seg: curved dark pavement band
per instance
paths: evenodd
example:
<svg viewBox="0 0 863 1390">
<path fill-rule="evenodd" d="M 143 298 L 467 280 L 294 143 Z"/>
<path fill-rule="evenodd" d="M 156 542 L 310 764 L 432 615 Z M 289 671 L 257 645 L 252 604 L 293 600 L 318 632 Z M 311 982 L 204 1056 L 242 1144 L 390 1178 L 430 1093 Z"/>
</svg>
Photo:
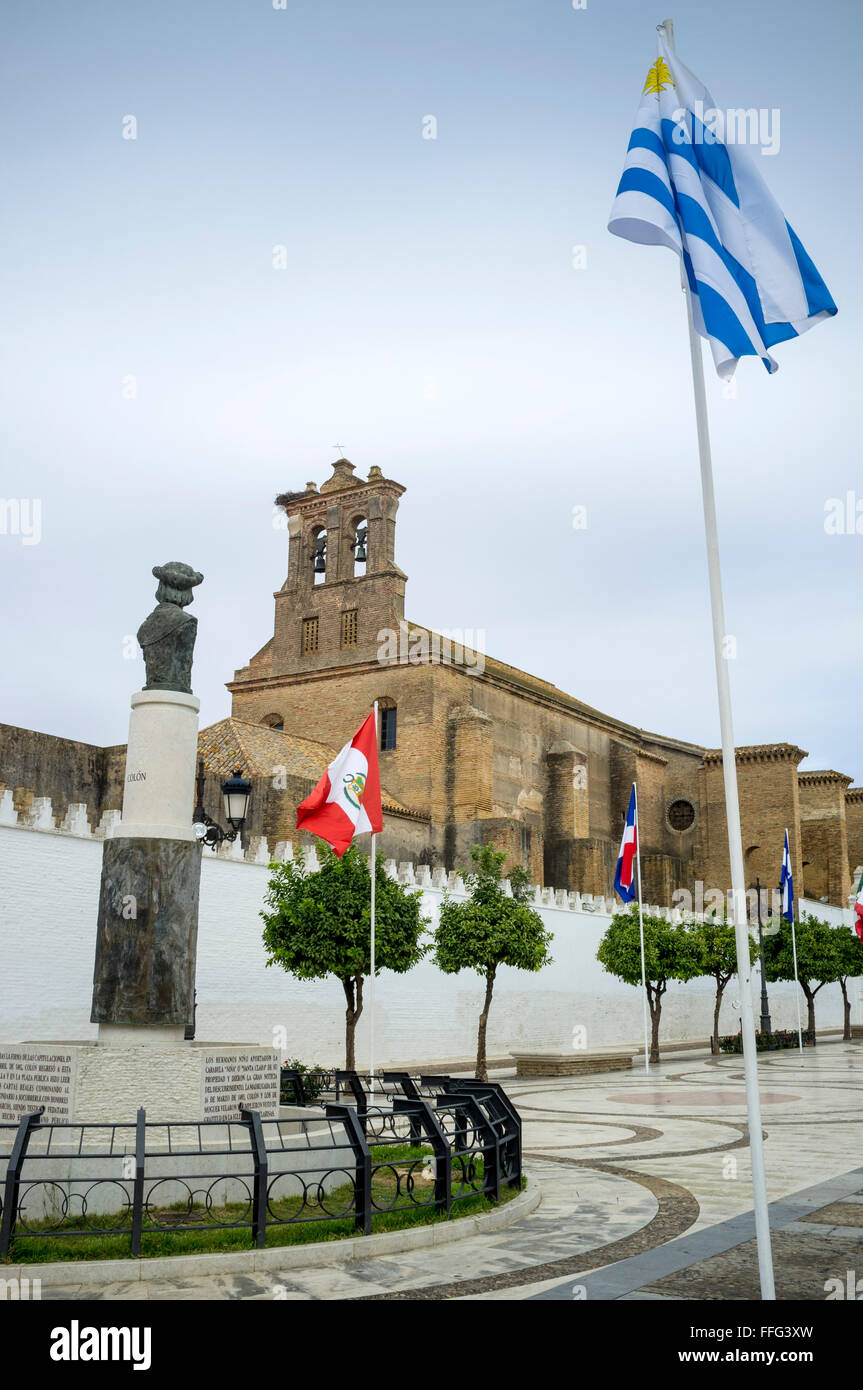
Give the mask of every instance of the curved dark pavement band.
<svg viewBox="0 0 863 1390">
<path fill-rule="evenodd" d="M 595 1265 L 616 1262 L 663 1245 L 688 1229 L 699 1218 L 698 1202 L 686 1188 L 654 1176 L 633 1172 L 615 1165 L 596 1162 L 587 1165 L 583 1160 L 566 1158 L 559 1155 L 543 1155 L 551 1162 L 588 1168 L 628 1180 L 650 1191 L 658 1201 L 658 1211 L 644 1227 L 630 1235 L 571 1257 L 494 1275 L 353 1298 L 348 1301 L 439 1300 L 457 1298 L 522 1286 L 572 1274 Z"/>
<path fill-rule="evenodd" d="M 628 1144 L 646 1142 L 663 1137 L 664 1131 L 647 1126 L 630 1123 L 622 1123 L 613 1116 L 605 1119 L 590 1120 L 562 1118 L 562 1111 L 546 1110 L 540 1113 L 554 1116 L 555 1125 L 569 1125 L 580 1129 L 591 1126 L 606 1129 L 625 1129 L 630 1132 L 623 1138 L 610 1140 L 603 1140 L 601 1146 L 605 1148 Z M 568 1145 L 564 1147 L 577 1148 L 597 1147 L 599 1141 L 593 1140 L 580 1144 Z M 522 1115 L 529 1113 L 529 1107 L 521 1107 Z"/>
<path fill-rule="evenodd" d="M 679 1115 L 673 1119 L 693 1124 L 702 1124 L 714 1127 L 722 1127 L 736 1131 L 736 1139 L 703 1148 L 699 1147 L 672 1151 L 652 1150 L 644 1154 L 628 1155 L 628 1162 L 645 1161 L 704 1155 L 728 1151 L 749 1146 L 749 1124 L 700 1115 Z M 626 1128 L 639 1131 L 633 1137 L 617 1140 L 603 1141 L 601 1147 L 605 1149 L 617 1145 L 646 1141 L 663 1137 L 664 1131 L 650 1129 L 646 1126 L 627 1124 Z M 561 1157 L 561 1161 L 577 1162 L 589 1167 L 601 1167 L 601 1161 L 588 1158 L 577 1160 Z M 524 1150 L 524 1157 L 541 1158 L 556 1161 L 556 1155 L 534 1151 Z M 600 1145 L 587 1143 L 582 1145 L 566 1145 L 565 1148 L 596 1147 Z M 612 1117 L 604 1123 L 606 1128 L 617 1127 Z M 604 1126 L 602 1121 L 586 1121 L 582 1123 Z M 581 1125 L 581 1121 L 556 1121 L 554 1123 L 573 1123 Z M 768 1130 L 762 1130 L 762 1139 L 768 1139 Z"/>
<path fill-rule="evenodd" d="M 749 1148 L 749 1133 L 747 1125 L 740 1123 L 728 1126 L 737 1130 L 739 1135 L 737 1139 L 705 1148 L 699 1148 L 669 1151 L 657 1151 L 641 1155 L 628 1155 L 628 1161 L 632 1162 L 707 1155 L 715 1153 L 725 1152 L 744 1147 Z M 765 1141 L 768 1137 L 768 1131 L 762 1130 L 762 1137 Z M 592 1166 L 590 1159 L 576 1161 Z M 701 1117 L 677 1117 L 688 1120 L 692 1120 Z M 718 1121 L 711 1121 L 714 1125 Z"/>
<path fill-rule="evenodd" d="M 669 1243 L 622 1260 L 615 1265 L 528 1297 L 529 1301 L 572 1301 L 574 1283 L 578 1284 L 580 1298 L 591 1300 L 617 1300 L 749 1242 L 754 1240 L 754 1214 L 751 1210 L 719 1224 L 673 1239 Z M 838 1177 L 805 1189 L 769 1204 L 768 1211 L 771 1231 L 780 1232 L 802 1221 L 811 1220 L 811 1215 L 833 1203 L 840 1203 L 860 1190 L 863 1179 L 863 1168 L 857 1168 Z"/>
</svg>

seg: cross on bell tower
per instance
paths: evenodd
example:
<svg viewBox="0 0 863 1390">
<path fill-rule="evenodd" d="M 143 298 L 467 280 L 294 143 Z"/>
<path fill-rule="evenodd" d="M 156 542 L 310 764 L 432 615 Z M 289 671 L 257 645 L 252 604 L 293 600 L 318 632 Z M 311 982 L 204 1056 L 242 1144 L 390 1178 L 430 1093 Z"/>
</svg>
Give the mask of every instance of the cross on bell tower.
<svg viewBox="0 0 863 1390">
<path fill-rule="evenodd" d="M 333 463 L 332 476 L 319 487 L 311 481 L 303 493 L 284 493 L 275 499 L 287 516 L 289 539 L 288 577 L 277 595 L 271 674 L 283 675 L 376 661 L 384 630 L 397 631 L 404 618 L 405 573 L 395 564 L 395 519 L 404 486 L 384 477 L 379 467 L 373 466 L 366 481 L 355 476 L 355 466 L 342 456 Z"/>
</svg>

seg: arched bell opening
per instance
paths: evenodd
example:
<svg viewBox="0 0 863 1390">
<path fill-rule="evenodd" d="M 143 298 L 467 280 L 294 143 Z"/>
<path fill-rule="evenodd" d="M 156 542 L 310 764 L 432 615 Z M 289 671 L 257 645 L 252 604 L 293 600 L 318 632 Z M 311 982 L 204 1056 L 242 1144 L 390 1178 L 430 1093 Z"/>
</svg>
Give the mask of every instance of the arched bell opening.
<svg viewBox="0 0 863 1390">
<path fill-rule="evenodd" d="M 351 518 L 349 548 L 351 554 L 350 569 L 353 578 L 363 577 L 367 574 L 368 554 L 368 519 L 361 515 Z"/>
<path fill-rule="evenodd" d="M 313 581 L 315 586 L 325 583 L 327 571 L 327 532 L 325 527 L 319 526 L 313 528 L 310 534 Z"/>
</svg>

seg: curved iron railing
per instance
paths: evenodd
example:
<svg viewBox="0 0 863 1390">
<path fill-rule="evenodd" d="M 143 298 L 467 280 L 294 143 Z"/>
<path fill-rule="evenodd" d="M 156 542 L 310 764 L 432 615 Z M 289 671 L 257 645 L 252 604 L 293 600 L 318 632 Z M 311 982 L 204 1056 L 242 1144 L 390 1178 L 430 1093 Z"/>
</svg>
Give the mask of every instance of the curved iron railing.
<svg viewBox="0 0 863 1390">
<path fill-rule="evenodd" d="M 375 1216 L 431 1208 L 448 1217 L 456 1203 L 479 1195 L 498 1200 L 502 1183 L 521 1187 L 521 1125 L 517 1112 L 499 1085 L 442 1077 L 412 1077 L 406 1073 L 388 1073 L 370 1089 L 370 1079 L 353 1072 L 333 1072 L 331 1091 L 343 1100 L 325 1100 L 322 1108 L 306 1107 L 309 1116 L 271 1119 L 241 1107 L 237 1121 L 151 1122 L 140 1109 L 135 1123 L 42 1123 L 42 1110 L 23 1115 L 18 1125 L 0 1125 L 0 1159 L 6 1160 L 6 1174 L 0 1195 L 0 1258 L 7 1258 L 14 1237 L 128 1236 L 132 1255 L 140 1254 L 145 1235 L 247 1229 L 255 1245 L 264 1246 L 267 1228 L 312 1222 L 351 1221 L 359 1233 L 370 1234 Z"/>
</svg>

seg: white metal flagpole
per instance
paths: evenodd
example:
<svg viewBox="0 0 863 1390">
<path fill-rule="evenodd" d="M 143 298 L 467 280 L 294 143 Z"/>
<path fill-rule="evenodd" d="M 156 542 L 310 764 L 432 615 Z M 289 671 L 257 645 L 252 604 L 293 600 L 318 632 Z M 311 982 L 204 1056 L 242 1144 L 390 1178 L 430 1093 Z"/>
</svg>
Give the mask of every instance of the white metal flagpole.
<svg viewBox="0 0 863 1390">
<path fill-rule="evenodd" d="M 744 869 L 731 704 L 718 536 L 701 340 L 695 328 L 689 287 L 684 273 L 682 277 L 686 301 L 701 477 L 721 736 L 722 756 L 741 1014 L 741 1024 L 755 1222 L 762 1300 L 775 1301 L 775 1291 L 767 1197 L 754 1021 Z M 673 23 L 667 19 L 663 25 L 672 53 L 674 49 Z"/>
<path fill-rule="evenodd" d="M 689 286 L 685 286 L 700 460 L 721 734 L 723 773 L 731 871 L 733 908 L 741 1013 L 741 1022 L 755 1220 L 762 1300 L 775 1300 L 775 1290 L 767 1200 L 755 1032 L 752 1006 L 751 973 L 743 855 L 728 665 L 718 537 L 701 344 L 694 325 Z"/>
<path fill-rule="evenodd" d="M 372 831 L 370 853 L 370 966 L 369 996 L 370 1034 L 370 1093 L 374 1094 L 374 1055 L 375 1033 L 375 901 L 376 877 L 376 834 Z M 378 703 L 376 699 L 373 708 L 374 714 L 375 746 L 377 750 L 378 738 Z"/>
<path fill-rule="evenodd" d="M 803 1049 L 800 1001 L 800 992 L 798 974 L 796 943 L 796 931 L 792 906 L 791 925 L 793 960 L 795 983 L 798 987 L 795 994 L 797 1013 L 799 1050 L 802 1054 Z M 787 880 L 782 890 L 782 912 L 785 908 L 785 895 L 787 891 Z M 786 842 L 788 838 L 787 827 L 785 831 Z M 790 847 L 789 849 L 789 865 L 790 863 Z"/>
<path fill-rule="evenodd" d="M 642 889 L 640 859 L 640 832 L 638 816 L 637 785 L 634 781 L 633 788 L 635 803 L 636 858 L 639 914 L 640 942 L 643 996 L 644 1047 L 645 1053 L 645 1073 L 649 1073 L 649 1034 L 648 1011 L 643 916 Z"/>
</svg>

